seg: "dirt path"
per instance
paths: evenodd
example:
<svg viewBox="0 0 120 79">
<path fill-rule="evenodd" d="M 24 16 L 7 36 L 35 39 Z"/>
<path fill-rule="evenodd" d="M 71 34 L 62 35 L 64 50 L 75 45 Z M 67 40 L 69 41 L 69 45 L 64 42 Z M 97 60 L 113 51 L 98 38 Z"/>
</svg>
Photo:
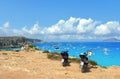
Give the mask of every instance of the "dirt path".
<svg viewBox="0 0 120 79">
<path fill-rule="evenodd" d="M 44 54 L 40 51 L 27 52 L 23 51 L 18 52 L 12 51 L 0 51 L 0 79 L 120 79 L 120 67 L 115 67 L 115 66 L 107 68 L 108 69 L 97 67 L 99 68 L 91 68 L 89 72 L 85 73 L 81 73 L 79 68 L 79 64 L 75 63 L 70 63 L 70 66 L 64 67 L 61 66 L 61 62 L 59 61 L 51 60 L 47 59 L 47 58 L 46 54 Z"/>
</svg>

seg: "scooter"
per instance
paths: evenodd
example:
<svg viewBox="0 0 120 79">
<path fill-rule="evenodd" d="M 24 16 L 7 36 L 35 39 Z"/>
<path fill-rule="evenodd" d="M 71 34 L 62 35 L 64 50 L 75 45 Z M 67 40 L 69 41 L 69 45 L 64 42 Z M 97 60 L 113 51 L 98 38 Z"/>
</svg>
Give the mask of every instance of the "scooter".
<svg viewBox="0 0 120 79">
<path fill-rule="evenodd" d="M 62 51 L 61 54 L 62 60 L 61 58 L 62 66 L 69 66 L 68 57 L 68 51 Z"/>
<path fill-rule="evenodd" d="M 85 64 L 82 60 L 80 63 L 80 68 L 82 73 L 83 73 L 87 70 L 88 66 L 89 65 Z"/>
<path fill-rule="evenodd" d="M 63 66 L 68 66 L 69 64 L 67 60 L 63 58 L 61 59 L 62 65 Z"/>
<path fill-rule="evenodd" d="M 82 73 L 87 71 L 88 67 L 88 57 L 87 59 L 86 54 L 81 53 L 80 56 L 81 59 L 80 64 L 81 71 Z"/>
<path fill-rule="evenodd" d="M 88 67 L 88 57 L 86 56 L 92 56 L 92 52 L 93 51 L 89 50 L 85 53 L 82 53 L 79 55 L 81 59 L 80 66 L 81 71 L 82 73 L 87 71 Z"/>
</svg>

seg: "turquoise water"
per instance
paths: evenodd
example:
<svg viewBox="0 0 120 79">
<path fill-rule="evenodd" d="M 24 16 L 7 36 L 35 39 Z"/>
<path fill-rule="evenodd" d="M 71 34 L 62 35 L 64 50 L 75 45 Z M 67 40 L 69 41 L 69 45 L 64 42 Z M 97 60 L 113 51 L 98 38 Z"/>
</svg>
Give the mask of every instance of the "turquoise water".
<svg viewBox="0 0 120 79">
<path fill-rule="evenodd" d="M 0 50 L 21 50 L 21 48 L 0 48 Z"/>
<path fill-rule="evenodd" d="M 51 52 L 57 52 L 59 53 L 64 50 L 68 50 L 69 56 L 73 56 L 77 58 L 79 58 L 79 54 L 81 53 L 88 52 L 86 51 L 91 50 L 93 54 L 93 55 L 88 58 L 95 61 L 99 64 L 97 65 L 104 66 L 110 66 L 115 65 L 120 66 L 120 60 L 119 62 L 120 54 L 120 42 L 50 42 L 48 43 L 37 43 L 33 45 L 37 46 L 40 49 L 45 50 L 49 50 Z"/>
</svg>

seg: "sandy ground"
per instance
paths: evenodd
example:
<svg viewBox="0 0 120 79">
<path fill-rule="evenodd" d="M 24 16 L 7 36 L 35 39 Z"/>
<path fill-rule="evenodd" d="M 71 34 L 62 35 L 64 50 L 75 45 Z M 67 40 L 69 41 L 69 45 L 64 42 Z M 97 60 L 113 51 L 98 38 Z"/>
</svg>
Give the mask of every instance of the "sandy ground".
<svg viewBox="0 0 120 79">
<path fill-rule="evenodd" d="M 70 63 L 70 66 L 64 67 L 62 67 L 61 62 L 62 61 L 59 61 L 47 59 L 47 54 L 45 54 L 40 51 L 35 51 L 31 52 L 21 51 L 18 52 L 14 51 L 0 51 L 0 79 L 120 79 L 120 67 L 113 66 L 108 68 L 103 68 L 99 67 L 95 68 L 91 68 L 90 67 L 89 72 L 83 73 L 81 73 L 79 68 L 79 64 L 75 63 Z"/>
</svg>

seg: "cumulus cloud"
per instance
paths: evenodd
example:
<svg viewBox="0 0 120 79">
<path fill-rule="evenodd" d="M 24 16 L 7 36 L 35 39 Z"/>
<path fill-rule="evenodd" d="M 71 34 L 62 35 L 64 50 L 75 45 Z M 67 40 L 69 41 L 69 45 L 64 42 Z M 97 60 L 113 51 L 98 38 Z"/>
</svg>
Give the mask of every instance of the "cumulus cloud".
<svg viewBox="0 0 120 79">
<path fill-rule="evenodd" d="M 94 33 L 97 35 L 105 35 L 111 33 L 110 29 L 105 25 L 101 25 L 97 27 L 96 28 Z"/>
<path fill-rule="evenodd" d="M 6 22 L 1 28 L 0 26 L 0 31 L 2 31 L 2 33 L 0 35 L 6 34 L 7 35 L 23 35 L 23 36 L 39 38 L 46 41 L 79 41 L 83 40 L 87 41 L 94 40 L 98 40 L 106 38 L 112 38 L 110 37 L 115 38 L 113 37 L 120 39 L 120 23 L 116 21 L 109 21 L 103 24 L 90 18 L 77 18 L 71 17 L 67 20 L 60 19 L 62 20 L 60 20 L 55 24 L 48 27 L 43 27 L 39 25 L 39 23 L 32 24 L 34 25 L 30 27 L 31 26 L 26 26 L 20 29 L 11 29 L 7 30 L 5 29 L 10 27 L 10 26 L 9 22 Z"/>
<path fill-rule="evenodd" d="M 104 24 L 102 24 L 96 27 L 94 33 L 97 35 L 111 35 L 109 34 L 114 35 L 112 34 L 118 35 L 120 31 L 120 29 L 119 31 L 120 26 L 119 22 L 114 21 L 110 21 Z"/>
<path fill-rule="evenodd" d="M 23 35 L 22 31 L 19 29 L 14 29 L 10 27 L 10 23 L 9 22 L 5 22 L 1 27 L 0 25 L 0 36 L 16 36 Z"/>
<path fill-rule="evenodd" d="M 59 34 L 64 35 L 71 34 L 75 33 L 76 27 L 75 29 L 73 25 L 77 20 L 78 19 L 71 17 L 70 19 L 66 21 L 62 20 L 61 20 L 57 23 L 54 25 L 53 25 L 47 29 L 47 33 L 48 32 L 51 34 Z"/>
<path fill-rule="evenodd" d="M 10 35 L 11 32 L 9 26 L 10 28 L 10 26 L 9 22 L 5 22 L 0 28 L 0 36 L 5 36 Z M 8 28 L 9 28 L 9 29 L 8 30 Z"/>
<path fill-rule="evenodd" d="M 30 27 L 32 28 L 30 29 L 25 28 L 28 26 L 23 27 L 22 30 L 23 31 L 30 34 L 37 34 L 41 31 L 38 23 L 36 23 L 32 26 L 34 27 Z"/>
<path fill-rule="evenodd" d="M 79 24 L 77 26 L 77 33 L 85 33 L 92 32 L 92 30 L 93 30 L 96 23 L 97 22 L 95 22 L 90 18 L 88 19 L 79 19 Z"/>
</svg>

